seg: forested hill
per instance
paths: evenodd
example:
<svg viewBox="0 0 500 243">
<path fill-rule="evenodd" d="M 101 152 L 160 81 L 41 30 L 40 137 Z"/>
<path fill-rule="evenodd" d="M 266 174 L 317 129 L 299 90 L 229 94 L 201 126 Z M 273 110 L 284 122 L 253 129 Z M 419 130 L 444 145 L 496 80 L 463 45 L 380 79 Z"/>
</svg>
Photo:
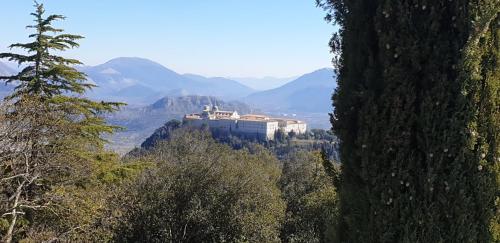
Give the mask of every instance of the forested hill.
<svg viewBox="0 0 500 243">
<path fill-rule="evenodd" d="M 125 130 L 117 133 L 110 138 L 112 144 L 112 148 L 120 152 L 126 152 L 134 147 L 139 145 L 159 127 L 160 127 L 167 121 L 174 119 L 181 119 L 187 113 L 193 113 L 200 112 L 205 105 L 216 105 L 225 110 L 237 111 L 242 114 L 252 113 L 253 109 L 244 103 L 236 101 L 225 101 L 215 97 L 209 96 L 194 96 L 169 97 L 165 97 L 158 100 L 152 104 L 142 107 L 126 107 L 116 113 L 111 114 L 107 117 L 107 121 L 114 125 L 123 126 Z"/>
<path fill-rule="evenodd" d="M 338 161 L 338 141 L 331 131 L 320 129 L 310 129 L 307 133 L 298 135 L 292 134 L 286 134 L 282 132 L 275 133 L 275 140 L 264 141 L 228 133 L 216 130 L 211 130 L 204 128 L 196 128 L 183 126 L 180 120 L 173 119 L 167 122 L 162 126 L 157 129 L 147 138 L 144 141 L 139 148 L 133 150 L 127 155 L 136 156 L 154 148 L 159 142 L 171 140 L 172 134 L 178 130 L 182 133 L 196 130 L 200 130 L 208 132 L 214 140 L 221 144 L 225 144 L 236 150 L 245 149 L 252 150 L 256 145 L 260 145 L 264 147 L 274 154 L 278 159 L 286 159 L 292 154 L 298 152 L 310 152 L 323 150 L 331 160 Z"/>
</svg>

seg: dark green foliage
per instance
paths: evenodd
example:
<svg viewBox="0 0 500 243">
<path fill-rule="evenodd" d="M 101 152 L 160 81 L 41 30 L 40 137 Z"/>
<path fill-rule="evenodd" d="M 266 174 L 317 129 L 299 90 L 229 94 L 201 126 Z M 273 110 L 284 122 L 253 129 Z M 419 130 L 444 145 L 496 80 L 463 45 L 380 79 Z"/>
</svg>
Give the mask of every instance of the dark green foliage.
<svg viewBox="0 0 500 243">
<path fill-rule="evenodd" d="M 141 148 L 148 149 L 150 149 L 154 147 L 158 141 L 164 140 L 168 140 L 170 137 L 173 131 L 180 128 L 182 123 L 179 121 L 174 119 L 167 122 L 166 124 L 159 128 L 149 137 L 141 144 Z"/>
<path fill-rule="evenodd" d="M 336 138 L 332 131 L 328 130 L 318 129 L 311 129 L 311 130 L 303 134 L 297 135 L 297 138 L 302 139 L 308 139 L 321 140 L 325 140 L 331 142 L 336 142 L 337 139 Z"/>
<path fill-rule="evenodd" d="M 259 144 L 263 146 L 273 153 L 280 160 L 284 159 L 289 155 L 293 154 L 300 151 L 310 151 L 308 152 L 323 150 L 329 159 L 336 161 L 338 161 L 337 147 L 336 138 L 332 136 L 322 136 L 319 134 L 326 134 L 325 130 L 317 129 L 313 129 L 313 131 L 303 134 L 297 136 L 292 138 L 283 133 L 277 136 L 284 136 L 284 139 L 264 141 L 254 139 L 250 139 L 237 135 L 224 133 L 220 134 L 212 132 L 213 137 L 219 142 L 230 145 L 234 149 L 239 149 L 248 148 L 254 144 Z"/>
<path fill-rule="evenodd" d="M 498 175 L 500 127 L 500 52 L 500 3 L 496 0 L 472 1 L 467 0 L 447 1 L 386 0 L 382 1 L 352 0 L 318 0 L 319 4 L 330 12 L 327 17 L 341 28 L 331 41 L 335 65 L 339 68 L 338 87 L 333 98 L 335 110 L 331 117 L 332 127 L 339 138 L 342 167 L 342 183 L 339 189 L 341 208 L 341 222 L 338 230 L 340 242 L 491 242 L 498 229 L 498 200 L 499 192 Z"/>
<path fill-rule="evenodd" d="M 325 169 L 322 165 L 322 159 L 319 152 L 305 152 L 301 151 L 289 155 L 283 162 L 282 176 L 280 180 L 280 186 L 283 196 L 287 203 L 286 218 L 282 227 L 281 236 L 282 242 L 331 242 L 335 223 L 337 218 L 337 199 L 335 189 Z"/>
<path fill-rule="evenodd" d="M 205 125 L 200 128 L 193 128 L 183 127 L 180 122 L 174 119 L 166 123 L 162 127 L 158 128 L 155 132 L 142 143 L 141 148 L 137 148 L 129 152 L 127 156 L 138 157 L 147 150 L 153 148 L 156 143 L 164 140 L 168 140 L 172 132 L 180 128 L 192 130 L 201 130 L 210 132 L 215 140 L 220 143 L 226 144 L 236 150 L 245 149 L 249 149 L 256 144 L 260 144 L 269 150 L 280 159 L 285 158 L 288 154 L 292 154 L 298 151 L 314 151 L 323 150 L 330 160 L 338 161 L 337 146 L 337 141 L 335 137 L 331 132 L 320 129 L 313 129 L 304 134 L 297 135 L 293 138 L 280 131 L 280 140 L 271 140 L 267 141 L 258 139 L 254 136 L 245 136 L 241 134 L 232 134 L 226 131 L 222 131 L 217 129 L 210 129 Z"/>
<path fill-rule="evenodd" d="M 235 151 L 225 145 L 217 144 L 208 132 L 183 130 L 173 131 L 170 140 L 158 142 L 155 147 L 144 155 L 143 159 L 152 161 L 157 165 L 143 175 L 130 190 L 132 200 L 116 233 L 116 242 L 279 242 L 279 228 L 284 215 L 284 206 L 277 183 L 280 172 L 275 159 L 269 153 L 262 149 L 251 154 L 243 150 Z"/>
<path fill-rule="evenodd" d="M 286 141 L 287 136 L 286 135 L 282 130 L 277 130 L 275 134 L 274 133 L 274 138 L 276 142 L 281 143 L 285 143 Z"/>
<path fill-rule="evenodd" d="M 333 185 L 338 188 L 341 184 L 340 171 L 340 165 L 330 160 L 330 157 L 325 149 L 322 149 L 320 153 L 321 157 L 321 162 L 326 174 L 330 179 Z"/>
</svg>

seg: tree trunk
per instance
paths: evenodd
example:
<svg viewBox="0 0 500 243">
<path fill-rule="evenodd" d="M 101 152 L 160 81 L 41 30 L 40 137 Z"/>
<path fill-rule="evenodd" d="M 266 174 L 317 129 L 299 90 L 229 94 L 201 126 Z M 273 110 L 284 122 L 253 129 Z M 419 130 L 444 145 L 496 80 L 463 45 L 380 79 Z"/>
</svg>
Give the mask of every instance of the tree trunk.
<svg viewBox="0 0 500 243">
<path fill-rule="evenodd" d="M 22 189 L 25 183 L 25 181 L 23 181 L 17 188 L 11 213 L 12 216 L 9 227 L 3 241 L 6 243 L 10 243 L 12 242 L 13 234 L 17 220 L 17 216 L 19 212 L 17 210 L 18 205 L 20 196 L 22 192 Z"/>
</svg>

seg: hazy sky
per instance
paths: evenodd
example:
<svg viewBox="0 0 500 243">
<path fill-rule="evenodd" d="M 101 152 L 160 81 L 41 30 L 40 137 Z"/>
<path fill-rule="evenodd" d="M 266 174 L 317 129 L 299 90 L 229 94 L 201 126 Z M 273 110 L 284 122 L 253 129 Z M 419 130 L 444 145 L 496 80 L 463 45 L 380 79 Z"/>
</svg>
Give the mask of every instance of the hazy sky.
<svg viewBox="0 0 500 243">
<path fill-rule="evenodd" d="M 66 56 L 79 58 L 87 65 L 97 65 L 115 57 L 128 56 L 149 58 L 181 73 L 195 73 L 209 76 L 254 77 L 271 76 L 280 77 L 295 76 L 321 68 L 331 66 L 328 41 L 334 28 L 323 20 L 324 14 L 322 10 L 315 7 L 315 0 L 116 0 L 39 0 L 44 3 L 48 13 L 63 14 L 69 18 L 57 25 L 72 34 L 80 34 L 85 36 L 79 49 L 67 52 Z M 10 43 L 27 41 L 28 32 L 24 27 L 32 22 L 32 17 L 28 14 L 33 11 L 32 0 L 0 0 L 0 52 L 8 51 L 7 47 Z"/>
</svg>

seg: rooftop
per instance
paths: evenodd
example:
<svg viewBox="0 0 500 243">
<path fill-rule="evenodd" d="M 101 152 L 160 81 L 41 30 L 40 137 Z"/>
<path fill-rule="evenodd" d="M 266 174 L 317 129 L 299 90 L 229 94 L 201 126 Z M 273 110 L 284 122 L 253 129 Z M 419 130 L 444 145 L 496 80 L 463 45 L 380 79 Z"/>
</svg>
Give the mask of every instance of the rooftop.
<svg viewBox="0 0 500 243">
<path fill-rule="evenodd" d="M 183 117 L 186 119 L 201 119 L 201 116 L 198 114 L 187 114 Z"/>
<path fill-rule="evenodd" d="M 258 121 L 266 120 L 270 120 L 270 118 L 266 116 L 262 115 L 249 114 L 247 115 L 242 115 L 240 118 L 240 119 L 245 120 L 260 120 Z"/>
<path fill-rule="evenodd" d="M 296 124 L 304 124 L 305 122 L 298 120 L 279 118 L 271 118 L 267 116 L 263 115 L 255 114 L 238 115 L 237 111 L 222 111 L 218 109 L 215 105 L 213 108 L 209 106 L 206 106 L 201 114 L 186 114 L 183 119 L 194 120 L 206 119 L 211 120 L 241 120 L 248 121 L 271 122 L 278 122 L 283 123 L 287 125 Z"/>
</svg>

